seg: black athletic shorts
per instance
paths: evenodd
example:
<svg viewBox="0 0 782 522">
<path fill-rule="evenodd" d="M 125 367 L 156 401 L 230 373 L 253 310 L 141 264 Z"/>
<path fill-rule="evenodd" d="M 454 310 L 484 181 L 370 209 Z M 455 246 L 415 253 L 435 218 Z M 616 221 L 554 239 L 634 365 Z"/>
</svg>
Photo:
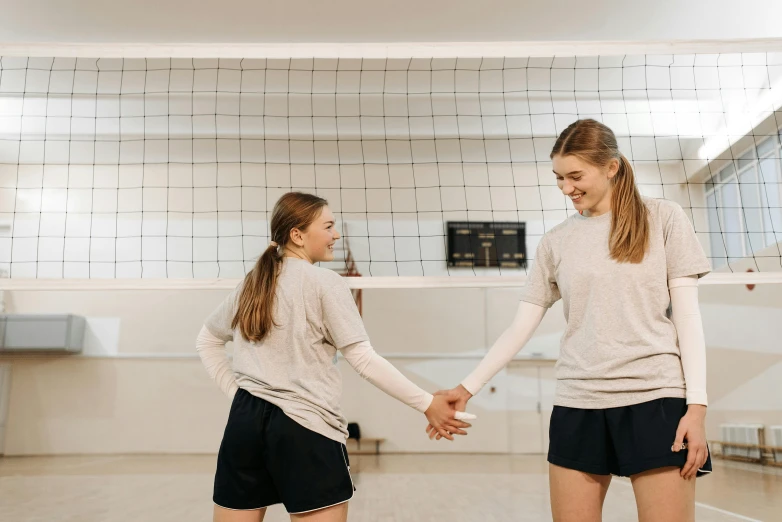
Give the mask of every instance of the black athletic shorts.
<svg viewBox="0 0 782 522">
<path fill-rule="evenodd" d="M 220 507 L 236 510 L 253 510 L 283 502 L 287 511 L 293 514 L 317 510 L 349 501 L 355 491 L 350 473 L 348 456 L 345 445 L 305 428 L 284 414 L 280 408 L 240 388 L 234 398 L 218 456 L 213 501 Z"/>
<path fill-rule="evenodd" d="M 593 474 L 627 476 L 658 468 L 672 466 L 683 467 L 687 459 L 688 451 L 684 450 L 675 453 L 671 451 L 679 422 L 688 409 L 684 398 L 663 398 L 635 405 L 603 409 L 584 409 L 555 406 L 552 412 L 549 431 L 550 442 L 548 460 L 552 464 Z M 698 472 L 697 477 L 712 471 L 710 454 L 706 462 Z"/>
</svg>

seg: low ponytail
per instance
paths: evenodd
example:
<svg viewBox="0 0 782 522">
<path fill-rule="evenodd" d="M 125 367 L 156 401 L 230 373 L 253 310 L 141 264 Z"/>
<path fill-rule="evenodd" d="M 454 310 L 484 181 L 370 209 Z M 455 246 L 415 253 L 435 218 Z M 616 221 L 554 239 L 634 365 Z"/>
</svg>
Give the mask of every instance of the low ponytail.
<svg viewBox="0 0 782 522">
<path fill-rule="evenodd" d="M 268 335 L 275 325 L 273 314 L 277 283 L 283 260 L 285 247 L 290 240 L 290 233 L 294 228 L 304 232 L 310 224 L 319 217 L 323 209 L 328 204 L 326 200 L 312 194 L 297 192 L 290 192 L 283 195 L 274 206 L 270 224 L 272 241 L 260 257 L 251 271 L 246 276 L 238 301 L 237 311 L 232 321 L 232 329 L 238 327 L 243 337 L 250 342 L 260 342 Z"/>
<path fill-rule="evenodd" d="M 245 278 L 245 282 L 240 294 L 237 312 L 232 321 L 232 329 L 238 325 L 243 337 L 249 341 L 260 342 L 271 330 L 275 325 L 272 312 L 272 306 L 268 305 L 273 303 L 282 255 L 276 243 L 272 242 L 258 259 L 254 267 Z"/>
</svg>

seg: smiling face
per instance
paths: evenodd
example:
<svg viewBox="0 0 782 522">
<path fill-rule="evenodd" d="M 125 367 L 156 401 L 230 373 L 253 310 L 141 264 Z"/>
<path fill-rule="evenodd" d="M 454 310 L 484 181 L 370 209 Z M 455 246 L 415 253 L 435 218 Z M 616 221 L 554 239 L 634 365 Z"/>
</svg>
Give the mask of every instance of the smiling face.
<svg viewBox="0 0 782 522">
<path fill-rule="evenodd" d="M 590 163 L 574 155 L 563 155 L 557 154 L 552 157 L 553 169 L 557 179 L 557 184 L 563 194 L 570 198 L 576 210 L 587 216 L 598 216 L 611 210 L 612 180 L 619 170 L 619 161 L 615 159 L 610 160 L 608 164 L 601 167 Z"/>
<path fill-rule="evenodd" d="M 291 230 L 290 235 L 291 242 L 285 247 L 294 251 L 300 257 L 312 263 L 332 261 L 334 257 L 334 244 L 341 236 L 335 225 L 335 218 L 328 206 L 323 206 L 320 215 L 303 231 L 295 228 Z"/>
</svg>

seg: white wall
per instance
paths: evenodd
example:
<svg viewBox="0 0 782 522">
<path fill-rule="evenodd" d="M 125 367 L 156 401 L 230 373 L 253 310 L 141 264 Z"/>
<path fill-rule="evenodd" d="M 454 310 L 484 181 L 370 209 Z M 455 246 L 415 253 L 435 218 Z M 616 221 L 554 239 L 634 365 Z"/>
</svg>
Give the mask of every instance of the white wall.
<svg viewBox="0 0 782 522">
<path fill-rule="evenodd" d="M 699 188 L 688 181 L 706 162 L 681 154 L 714 129 L 705 125 L 730 114 L 719 103 L 765 94 L 782 73 L 778 54 L 718 56 L 655 56 L 522 59 L 518 61 L 459 60 L 465 76 L 438 77 L 439 61 L 308 62 L 302 78 L 329 80 L 288 106 L 290 61 L 3 59 L 0 80 L 0 220 L 0 254 L 0 270 L 10 270 L 12 277 L 240 277 L 267 241 L 267 211 L 281 193 L 291 189 L 315 190 L 327 197 L 352 234 L 351 247 L 364 275 L 438 275 L 446 272 L 442 223 L 450 219 L 527 221 L 531 254 L 540 235 L 567 217 L 567 203 L 557 189 L 546 159 L 556 133 L 577 117 L 594 116 L 614 126 L 645 193 L 693 207 L 696 229 L 703 232 Z M 6 292 L 7 310 L 13 313 L 76 313 L 89 318 L 86 357 L 3 357 L 13 365 L 5 451 L 9 454 L 123 452 L 214 452 L 228 407 L 193 355 L 193 340 L 203 320 L 226 292 L 213 290 L 112 292 Z M 410 378 L 429 390 L 456 385 L 512 318 L 518 291 L 510 290 L 365 291 L 365 319 L 374 343 Z M 389 451 L 543 451 L 554 378 L 550 360 L 517 362 L 470 404 L 481 419 L 471 437 L 450 445 L 431 446 L 423 437 L 423 417 L 382 396 L 347 370 L 344 403 L 347 416 L 361 422 L 367 435 L 387 437 Z M 704 318 L 710 357 L 711 435 L 720 421 L 780 422 L 780 352 L 771 326 L 779 323 L 780 293 L 776 286 L 757 287 L 752 293 L 737 285 L 703 290 Z M 432 107 L 447 107 L 421 116 L 426 128 L 416 130 L 406 112 L 417 95 L 406 90 L 410 66 L 423 68 L 410 75 L 447 86 L 424 100 Z M 554 307 L 527 349 L 543 358 L 555 358 L 562 325 L 561 307 Z M 379 68 L 384 85 L 378 92 L 362 92 L 358 66 Z M 292 116 L 286 111 L 304 107 L 317 95 L 329 110 L 316 127 L 316 115 Z M 516 114 L 497 109 L 497 91 L 524 101 Z M 385 133 L 397 140 L 364 140 L 360 120 L 377 126 L 370 139 Z M 634 88 L 612 98 L 606 92 L 626 78 Z M 487 65 L 519 73 L 507 85 Z M 303 145 L 281 127 L 282 120 L 302 131 Z M 740 82 L 741 88 L 719 91 L 720 81 Z M 483 79 L 500 90 L 476 91 Z M 567 99 L 551 96 L 566 84 Z M 491 126 L 518 117 L 508 128 Z M 367 94 L 373 102 L 356 111 Z M 250 117 L 259 127 L 241 127 Z M 404 101 L 385 105 L 385 97 Z M 486 140 L 483 128 L 495 129 Z"/>
<path fill-rule="evenodd" d="M 227 292 L 214 290 L 132 291 L 104 292 L 59 292 L 21 291 L 5 292 L 9 313 L 75 313 L 87 317 L 87 343 L 84 356 L 43 357 L 3 356 L 12 366 L 12 381 L 5 451 L 7 455 L 78 453 L 215 452 L 227 414 L 228 403 L 206 374 L 194 352 L 194 339 L 205 317 Z M 455 386 L 477 363 L 486 346 L 484 340 L 493 341 L 515 311 L 518 290 L 491 290 L 485 298 L 482 290 L 365 290 L 364 315 L 372 343 L 412 380 L 429 391 Z M 347 419 L 360 422 L 364 435 L 387 438 L 386 451 L 433 451 L 542 452 L 544 413 L 537 413 L 538 401 L 551 402 L 552 386 L 544 386 L 546 397 L 538 398 L 538 367 L 550 368 L 553 362 L 539 359 L 518 363 L 524 368 L 502 373 L 471 404 L 471 409 L 482 418 L 471 436 L 451 445 L 430 443 L 423 433 L 426 418 L 363 382 L 344 361 L 340 362 L 344 380 L 343 403 Z M 491 322 L 488 331 L 485 323 L 487 303 Z M 558 322 L 553 314 L 550 323 Z"/>
<path fill-rule="evenodd" d="M 207 376 L 193 350 L 193 340 L 204 318 L 226 291 L 206 290 L 172 291 L 56 292 L 10 291 L 9 312 L 18 313 L 71 311 L 88 317 L 88 352 L 99 357 L 1 357 L 12 365 L 11 391 L 5 448 L 7 455 L 82 453 L 211 453 L 217 450 L 229 404 Z M 483 290 L 365 290 L 364 318 L 374 345 L 409 378 L 428 391 L 455 386 L 475 365 L 486 348 L 483 339 L 493 342 L 516 311 L 518 290 L 490 290 L 484 301 Z M 548 413 L 552 407 L 555 374 L 552 361 L 537 359 L 514 362 L 470 402 L 469 409 L 480 417 L 470 435 L 452 444 L 432 444 L 424 435 L 425 418 L 362 381 L 344 361 L 340 362 L 344 380 L 343 407 L 348 420 L 360 422 L 364 436 L 386 438 L 385 450 L 393 452 L 544 452 L 547 446 Z M 701 301 L 708 351 L 708 389 L 710 402 L 707 426 L 709 438 L 718 438 L 718 424 L 729 422 L 782 424 L 782 354 L 773 325 L 782 321 L 782 294 L 776 285 L 760 285 L 750 292 L 742 285 L 702 286 Z M 563 321 L 560 304 L 551 310 L 525 352 L 544 351 L 544 357 L 556 357 Z"/>
</svg>

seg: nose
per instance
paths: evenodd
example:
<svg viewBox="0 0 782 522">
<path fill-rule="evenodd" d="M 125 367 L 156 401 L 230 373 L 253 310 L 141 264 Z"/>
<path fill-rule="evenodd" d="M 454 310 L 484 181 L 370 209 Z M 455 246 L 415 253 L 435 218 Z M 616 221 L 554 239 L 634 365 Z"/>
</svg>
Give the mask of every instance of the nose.
<svg viewBox="0 0 782 522">
<path fill-rule="evenodd" d="M 566 179 L 561 181 L 560 182 L 560 188 L 563 194 L 568 195 L 569 195 L 574 192 L 574 188 L 571 182 Z"/>
<path fill-rule="evenodd" d="M 335 228 L 334 227 L 335 234 L 334 239 L 337 240 L 341 238 L 341 235 L 339 231 Z"/>
</svg>

